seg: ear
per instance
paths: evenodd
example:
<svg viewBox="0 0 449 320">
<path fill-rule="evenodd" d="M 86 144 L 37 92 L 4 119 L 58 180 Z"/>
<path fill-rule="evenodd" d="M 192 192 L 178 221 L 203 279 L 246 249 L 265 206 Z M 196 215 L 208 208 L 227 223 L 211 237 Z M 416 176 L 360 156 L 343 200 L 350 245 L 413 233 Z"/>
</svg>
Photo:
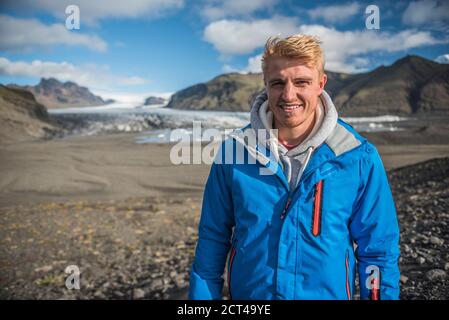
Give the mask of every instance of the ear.
<svg viewBox="0 0 449 320">
<path fill-rule="evenodd" d="M 319 81 L 320 91 L 320 95 L 324 89 L 325 85 L 327 82 L 327 76 L 324 72 L 323 75 L 322 75 L 320 80 Z"/>
</svg>

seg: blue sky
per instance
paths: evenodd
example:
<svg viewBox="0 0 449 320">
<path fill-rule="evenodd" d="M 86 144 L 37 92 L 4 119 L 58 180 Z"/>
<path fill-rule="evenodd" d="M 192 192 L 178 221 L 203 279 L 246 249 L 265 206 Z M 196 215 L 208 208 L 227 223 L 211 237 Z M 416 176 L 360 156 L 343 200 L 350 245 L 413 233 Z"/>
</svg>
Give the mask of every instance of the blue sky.
<svg viewBox="0 0 449 320">
<path fill-rule="evenodd" d="M 408 54 L 417 54 L 432 60 L 449 52 L 449 1 L 426 0 L 412 1 L 375 1 L 363 2 L 345 1 L 213 0 L 129 0 L 125 1 L 89 0 L 4 0 L 0 6 L 0 83 L 36 84 L 41 77 L 55 77 L 62 81 L 71 80 L 87 87 L 106 98 L 113 98 L 126 101 L 140 99 L 151 94 L 162 95 L 174 92 L 196 83 L 207 81 L 224 72 L 256 72 L 260 70 L 260 56 L 266 39 L 272 35 L 302 33 L 318 35 L 322 40 L 325 53 L 327 70 L 353 73 L 371 70 L 383 64 L 388 65 Z M 74 3 L 80 10 L 80 30 L 67 30 L 65 8 Z M 365 25 L 366 16 L 365 10 L 368 5 L 377 5 L 380 15 L 380 30 L 368 30 Z"/>
</svg>

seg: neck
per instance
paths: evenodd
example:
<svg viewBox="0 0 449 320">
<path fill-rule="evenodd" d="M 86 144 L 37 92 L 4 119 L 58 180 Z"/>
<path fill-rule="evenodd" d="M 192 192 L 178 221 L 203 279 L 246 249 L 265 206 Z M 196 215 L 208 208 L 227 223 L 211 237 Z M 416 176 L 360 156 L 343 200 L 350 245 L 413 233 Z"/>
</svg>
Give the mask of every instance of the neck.
<svg viewBox="0 0 449 320">
<path fill-rule="evenodd" d="M 316 119 L 316 111 L 311 116 L 298 126 L 293 128 L 283 127 L 278 125 L 277 121 L 275 119 L 274 122 L 275 128 L 278 128 L 278 138 L 281 143 L 289 145 L 298 145 L 302 143 L 309 135 L 313 129 Z"/>
</svg>

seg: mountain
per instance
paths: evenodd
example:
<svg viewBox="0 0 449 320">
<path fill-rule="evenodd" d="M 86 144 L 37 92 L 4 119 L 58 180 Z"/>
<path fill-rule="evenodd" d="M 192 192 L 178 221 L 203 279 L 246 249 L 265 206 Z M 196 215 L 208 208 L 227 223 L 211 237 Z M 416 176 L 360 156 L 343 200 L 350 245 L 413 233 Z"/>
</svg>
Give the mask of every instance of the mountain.
<svg viewBox="0 0 449 320">
<path fill-rule="evenodd" d="M 31 138 L 41 138 L 50 136 L 58 132 L 60 129 L 59 125 L 48 118 L 47 111 L 45 107 L 37 102 L 32 94 L 26 90 L 15 88 L 9 88 L 0 84 L 0 142 L 7 142 L 18 141 Z"/>
<path fill-rule="evenodd" d="M 7 87 L 20 88 L 27 90 L 33 94 L 38 102 L 49 108 L 77 107 L 90 106 L 98 106 L 113 102 L 112 100 L 105 101 L 100 97 L 93 94 L 85 87 L 80 86 L 75 83 L 70 81 L 63 83 L 53 78 L 47 78 L 49 79 L 42 78 L 38 84 L 34 86 L 24 86 L 10 85 Z"/>
<path fill-rule="evenodd" d="M 434 61 L 438 63 L 445 64 L 449 64 L 449 54 L 443 54 L 445 55 L 441 55 L 437 57 Z"/>
<path fill-rule="evenodd" d="M 325 86 L 325 90 L 333 97 L 350 81 L 356 77 L 358 75 L 351 74 L 334 72 L 330 71 L 326 71 L 327 78 L 327 82 Z"/>
<path fill-rule="evenodd" d="M 143 105 L 145 106 L 152 105 L 156 105 L 165 104 L 167 100 L 161 97 L 149 96 L 151 97 L 146 98 L 144 103 Z"/>
<path fill-rule="evenodd" d="M 217 77 L 206 83 L 199 84 L 189 87 L 174 94 L 171 98 L 167 108 L 201 110 L 241 111 L 249 111 L 249 102 L 253 99 L 256 94 L 264 88 L 263 82 L 261 74 L 249 74 L 229 73 Z"/>
<path fill-rule="evenodd" d="M 349 74 L 326 71 L 328 81 L 325 88 L 330 94 L 340 114 L 344 116 L 372 116 L 388 114 L 403 115 L 432 112 L 445 113 L 449 112 L 449 65 L 437 63 L 418 56 L 406 56 L 390 66 L 381 66 L 369 72 L 357 74 Z M 208 82 L 194 85 L 174 94 L 168 105 L 169 108 L 199 110 L 249 111 L 249 102 L 263 87 L 262 74 L 240 74 L 232 73 L 219 76 Z"/>
<path fill-rule="evenodd" d="M 426 112 L 449 112 L 449 66 L 437 63 L 418 56 L 406 56 L 388 67 L 382 66 L 370 72 L 355 75 L 349 78 L 333 97 L 335 105 L 339 108 L 342 114 L 355 116 L 389 114 L 400 114 L 405 115 Z"/>
</svg>

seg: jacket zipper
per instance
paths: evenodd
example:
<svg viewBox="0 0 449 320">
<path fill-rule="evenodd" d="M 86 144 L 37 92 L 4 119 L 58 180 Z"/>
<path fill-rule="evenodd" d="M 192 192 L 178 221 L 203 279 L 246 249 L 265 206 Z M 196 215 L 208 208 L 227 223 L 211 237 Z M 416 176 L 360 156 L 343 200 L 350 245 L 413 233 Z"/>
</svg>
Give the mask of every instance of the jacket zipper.
<svg viewBox="0 0 449 320">
<path fill-rule="evenodd" d="M 286 216 L 287 212 L 291 202 L 291 195 L 289 195 L 289 196 L 280 217 L 283 221 Z"/>
<path fill-rule="evenodd" d="M 229 296 L 230 300 L 232 300 L 231 289 L 231 276 L 233 263 L 236 252 L 236 245 L 234 244 L 232 248 L 229 262 L 228 277 L 228 286 Z"/>
<path fill-rule="evenodd" d="M 316 237 L 320 235 L 321 229 L 322 204 L 322 198 L 323 180 L 320 180 L 315 186 L 314 204 L 313 209 L 312 230 L 312 234 Z"/>
<path fill-rule="evenodd" d="M 349 255 L 347 250 L 346 252 L 345 261 L 346 279 L 346 291 L 348 300 L 351 300 L 350 284 L 349 277 Z"/>
</svg>

